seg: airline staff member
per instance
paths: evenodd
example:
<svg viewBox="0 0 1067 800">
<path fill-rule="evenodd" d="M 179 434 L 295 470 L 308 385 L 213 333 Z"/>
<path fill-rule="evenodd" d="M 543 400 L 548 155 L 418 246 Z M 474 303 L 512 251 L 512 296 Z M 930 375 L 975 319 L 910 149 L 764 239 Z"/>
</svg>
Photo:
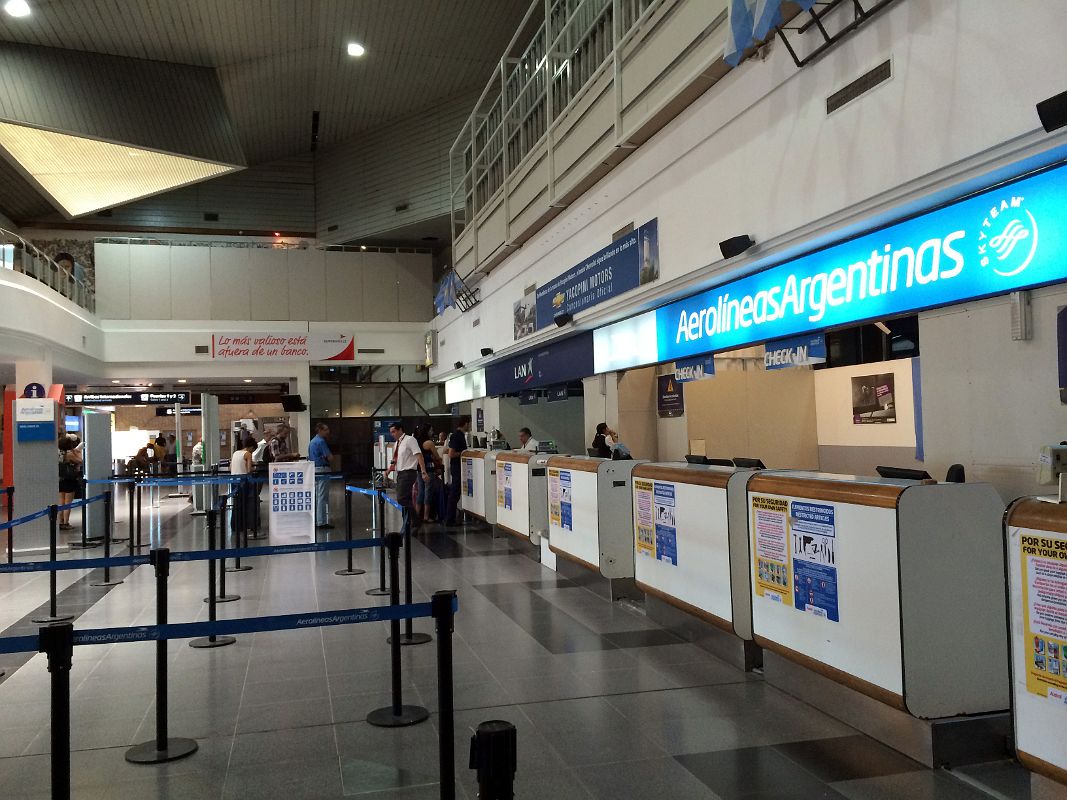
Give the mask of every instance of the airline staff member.
<svg viewBox="0 0 1067 800">
<path fill-rule="evenodd" d="M 395 422 L 390 425 L 390 432 L 396 443 L 392 462 L 389 472 L 396 472 L 396 497 L 403 510 L 404 526 L 406 532 L 411 524 L 411 514 L 413 502 L 412 493 L 417 474 L 421 473 L 424 480 L 429 478 L 421 448 L 415 438 L 406 434 L 402 422 Z"/>
<path fill-rule="evenodd" d="M 519 440 L 521 445 L 520 450 L 530 452 L 536 452 L 539 445 L 538 441 L 532 437 L 532 431 L 527 427 L 522 427 L 519 432 Z"/>
</svg>

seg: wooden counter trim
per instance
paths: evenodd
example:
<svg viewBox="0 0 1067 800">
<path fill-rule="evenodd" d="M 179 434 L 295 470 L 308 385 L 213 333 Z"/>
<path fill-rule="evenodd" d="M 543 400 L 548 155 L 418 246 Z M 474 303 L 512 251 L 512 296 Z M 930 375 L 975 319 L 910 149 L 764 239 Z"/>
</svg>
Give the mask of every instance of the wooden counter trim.
<svg viewBox="0 0 1067 800">
<path fill-rule="evenodd" d="M 891 707 L 909 714 L 903 696 L 864 680 L 844 671 L 826 664 L 790 648 L 767 639 L 756 633 L 753 640 L 760 646 L 792 661 L 812 671 L 825 676 L 836 682 L 881 702 Z"/>
<path fill-rule="evenodd" d="M 906 486 L 886 484 L 872 484 L 790 477 L 786 475 L 767 475 L 758 473 L 748 482 L 748 492 L 753 493 L 770 494 L 820 500 L 866 506 L 895 509 L 900 497 Z"/>
<path fill-rule="evenodd" d="M 1016 751 L 1020 763 L 1028 769 L 1043 776 L 1066 786 L 1067 786 L 1067 769 L 1056 766 L 1042 759 L 1020 750 Z"/>
<path fill-rule="evenodd" d="M 526 541 L 530 539 L 529 535 L 524 534 L 497 521 L 497 527 L 509 534 L 510 534 Z"/>
<path fill-rule="evenodd" d="M 636 586 L 648 595 L 655 597 L 665 603 L 706 622 L 732 635 L 736 635 L 732 623 L 669 594 L 640 581 L 636 581 Z"/>
<path fill-rule="evenodd" d="M 552 469 L 564 469 L 574 471 L 578 471 L 596 473 L 600 464 L 605 462 L 607 459 L 585 459 L 566 456 L 552 456 L 547 463 L 547 468 Z"/>
<path fill-rule="evenodd" d="M 1050 503 L 1032 499 L 1021 499 L 1009 508 L 1006 521 L 1009 526 L 1022 527 L 1059 533 L 1067 533 L 1067 506 L 1056 503 Z"/>
<path fill-rule="evenodd" d="M 502 451 L 497 456 L 497 462 L 508 462 L 529 464 L 530 459 L 536 454 L 524 451 Z"/>
<path fill-rule="evenodd" d="M 461 454 L 460 458 L 471 458 L 484 459 L 487 451 L 479 450 L 464 450 Z"/>
<path fill-rule="evenodd" d="M 632 478 L 644 478 L 670 481 L 678 483 L 726 489 L 728 483 L 734 472 L 730 471 L 725 471 L 694 469 L 687 469 L 682 467 L 662 464 L 644 463 L 635 467 L 632 473 Z"/>
<path fill-rule="evenodd" d="M 549 547 L 551 552 L 571 562 L 584 567 L 600 575 L 600 570 L 599 566 L 594 565 L 570 553 L 560 549 L 550 544 Z"/>
</svg>

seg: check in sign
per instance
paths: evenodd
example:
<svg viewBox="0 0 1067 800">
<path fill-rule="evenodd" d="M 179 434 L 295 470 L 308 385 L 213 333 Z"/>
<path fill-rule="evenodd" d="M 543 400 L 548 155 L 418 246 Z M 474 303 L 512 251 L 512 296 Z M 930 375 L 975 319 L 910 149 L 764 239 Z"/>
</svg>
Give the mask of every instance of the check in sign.
<svg viewBox="0 0 1067 800">
<path fill-rule="evenodd" d="M 594 370 L 603 372 L 737 348 L 813 331 L 884 318 L 1067 280 L 1067 167 L 1059 167 L 984 192 L 922 215 L 820 250 L 594 331 Z"/>
</svg>

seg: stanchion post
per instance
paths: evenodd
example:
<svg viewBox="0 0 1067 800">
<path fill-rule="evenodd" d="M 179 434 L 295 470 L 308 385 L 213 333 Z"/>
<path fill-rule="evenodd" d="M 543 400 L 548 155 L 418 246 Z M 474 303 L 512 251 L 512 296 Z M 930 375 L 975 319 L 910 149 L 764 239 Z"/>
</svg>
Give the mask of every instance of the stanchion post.
<svg viewBox="0 0 1067 800">
<path fill-rule="evenodd" d="M 431 602 L 432 614 L 435 620 L 437 639 L 438 726 L 439 746 L 440 800 L 455 800 L 455 750 L 454 727 L 453 663 L 452 636 L 454 632 L 454 615 L 453 602 L 456 596 L 456 590 L 442 590 L 434 593 Z"/>
<path fill-rule="evenodd" d="M 32 619 L 31 621 L 36 624 L 48 624 L 73 620 L 73 615 L 59 615 L 57 611 L 57 578 L 55 569 L 50 569 L 49 574 L 49 613 L 47 617 Z M 49 507 L 49 516 L 50 538 L 49 547 L 50 561 L 57 562 L 57 546 L 58 506 L 54 504 Z"/>
<path fill-rule="evenodd" d="M 413 725 L 428 719 L 429 711 L 421 706 L 403 706 L 402 690 L 400 640 L 400 620 L 395 618 L 391 622 L 391 644 L 392 704 L 371 712 L 367 717 L 367 723 L 380 727 L 401 727 Z M 393 532 L 386 536 L 386 547 L 389 553 L 390 577 L 390 605 L 395 608 L 399 605 L 399 551 L 402 541 L 401 534 Z"/>
<path fill-rule="evenodd" d="M 104 492 L 104 523 L 103 528 L 104 532 L 103 551 L 105 559 L 111 559 L 111 554 L 113 506 L 113 497 L 112 492 L 110 489 Z M 105 563 L 104 570 L 104 576 L 102 581 L 90 584 L 96 587 L 114 586 L 123 583 L 121 579 L 112 581 L 110 573 L 110 565 Z"/>
<path fill-rule="evenodd" d="M 389 595 L 391 590 L 386 587 L 386 554 L 384 525 L 385 503 L 384 490 L 379 487 L 375 489 L 378 509 L 377 522 L 377 538 L 383 543 L 379 545 L 379 586 L 365 591 L 368 596 L 382 596 Z"/>
<path fill-rule="evenodd" d="M 142 764 L 155 764 L 173 761 L 189 756 L 197 751 L 198 745 L 195 740 L 183 738 L 168 738 L 168 640 L 162 636 L 156 641 L 156 739 L 131 747 L 124 756 L 127 762 Z M 161 630 L 168 624 L 168 584 L 170 557 L 170 549 L 162 548 L 150 551 L 150 563 L 155 567 L 156 589 L 156 621 Z"/>
<path fill-rule="evenodd" d="M 237 532 L 234 538 L 237 549 L 248 547 L 248 530 L 247 507 L 255 496 L 254 484 L 251 476 L 243 476 L 240 483 L 235 507 L 238 518 Z M 230 568 L 223 568 L 227 572 L 239 572 L 250 571 L 254 567 L 247 565 L 242 565 L 240 553 L 235 557 L 234 566 Z"/>
<path fill-rule="evenodd" d="M 345 532 L 346 540 L 350 545 L 353 540 L 352 493 L 345 482 Z M 335 571 L 335 574 L 341 576 L 350 576 L 364 574 L 365 570 L 354 568 L 353 559 L 353 550 L 350 546 L 347 552 L 347 568 Z"/>
<path fill-rule="evenodd" d="M 491 720 L 480 724 L 471 740 L 470 768 L 477 770 L 477 775 L 480 800 L 512 800 L 514 796 L 514 776 L 517 769 L 517 732 L 515 726 L 509 722 L 498 720 Z"/>
<path fill-rule="evenodd" d="M 142 493 L 143 485 L 140 477 L 138 477 L 135 483 L 136 489 L 136 538 L 132 545 L 132 549 L 143 549 L 142 536 Z"/>
<path fill-rule="evenodd" d="M 405 603 L 409 605 L 413 603 L 412 570 L 411 552 L 412 550 L 410 516 L 414 509 L 407 508 L 405 512 L 404 534 L 405 590 Z M 412 630 L 413 621 L 410 617 L 404 620 L 404 632 L 400 639 L 400 645 L 409 646 L 424 644 L 432 641 L 432 637 L 425 633 L 417 633 Z"/>
<path fill-rule="evenodd" d="M 74 633 L 72 625 L 68 623 L 42 628 L 39 633 L 39 651 L 46 654 L 48 671 L 50 675 L 51 771 L 51 795 L 53 800 L 70 800 L 70 672 L 72 664 Z"/>
<path fill-rule="evenodd" d="M 86 478 L 83 474 L 80 479 L 82 492 L 81 493 L 81 498 L 84 504 L 81 507 L 81 547 L 86 550 L 89 546 L 87 534 L 87 523 L 89 511 L 88 498 L 88 486 Z"/>
<path fill-rule="evenodd" d="M 208 559 L 208 596 L 205 600 L 209 607 L 209 622 L 216 622 L 216 576 L 214 559 Z M 236 638 L 229 636 L 217 636 L 213 634 L 207 637 L 198 638 L 190 641 L 189 646 L 199 649 L 219 647 L 236 643 Z M 216 508 L 212 507 L 207 512 L 208 550 L 216 550 Z"/>
<path fill-rule="evenodd" d="M 5 488 L 6 500 L 7 522 L 14 520 L 14 486 L 9 486 Z M 7 563 L 13 563 L 13 549 L 14 526 L 7 529 Z"/>
<path fill-rule="evenodd" d="M 228 594 L 226 590 L 226 561 L 224 557 L 218 560 L 212 560 L 218 570 L 218 595 L 215 602 L 233 602 L 240 599 L 240 595 Z M 219 535 L 218 539 L 219 549 L 225 549 L 228 543 L 226 532 L 228 526 L 232 533 L 232 524 L 227 526 L 227 509 L 228 501 L 232 499 L 228 494 L 221 498 L 221 509 L 219 521 Z"/>
</svg>

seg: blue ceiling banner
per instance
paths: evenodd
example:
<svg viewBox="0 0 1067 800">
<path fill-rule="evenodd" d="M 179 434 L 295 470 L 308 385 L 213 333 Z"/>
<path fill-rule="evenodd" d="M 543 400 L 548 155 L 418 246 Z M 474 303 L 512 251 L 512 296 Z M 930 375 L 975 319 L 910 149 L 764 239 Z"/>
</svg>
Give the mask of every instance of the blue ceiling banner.
<svg viewBox="0 0 1067 800">
<path fill-rule="evenodd" d="M 535 350 L 529 350 L 485 367 L 485 382 L 487 395 L 496 396 L 578 380 L 593 374 L 592 332 L 585 332 L 578 335 L 549 343 Z"/>
<path fill-rule="evenodd" d="M 596 372 L 603 372 L 747 346 L 809 332 L 880 319 L 1067 280 L 1067 167 L 1060 166 L 980 193 L 929 212 L 800 257 L 595 331 Z"/>
<path fill-rule="evenodd" d="M 547 398 L 547 402 L 559 402 L 566 401 L 569 397 L 568 387 L 564 386 L 562 387 L 555 387 L 548 390 Z"/>
<path fill-rule="evenodd" d="M 818 333 L 769 342 L 765 346 L 765 369 L 770 370 L 826 363 L 826 346 L 824 334 Z"/>
<path fill-rule="evenodd" d="M 536 289 L 536 328 L 541 329 L 551 325 L 555 317 L 564 313 L 575 314 L 653 281 L 659 277 L 658 220 L 653 219 L 594 254 L 580 264 Z"/>
<path fill-rule="evenodd" d="M 714 355 L 704 355 L 693 358 L 675 361 L 675 379 L 677 383 L 682 383 L 714 377 L 715 372 Z"/>
<path fill-rule="evenodd" d="M 536 405 L 539 401 L 539 393 L 535 390 L 530 390 L 528 391 L 522 391 L 519 395 L 519 405 Z"/>
</svg>

